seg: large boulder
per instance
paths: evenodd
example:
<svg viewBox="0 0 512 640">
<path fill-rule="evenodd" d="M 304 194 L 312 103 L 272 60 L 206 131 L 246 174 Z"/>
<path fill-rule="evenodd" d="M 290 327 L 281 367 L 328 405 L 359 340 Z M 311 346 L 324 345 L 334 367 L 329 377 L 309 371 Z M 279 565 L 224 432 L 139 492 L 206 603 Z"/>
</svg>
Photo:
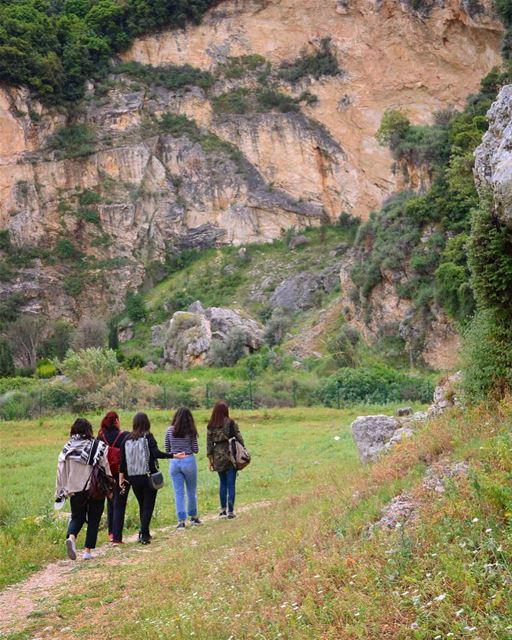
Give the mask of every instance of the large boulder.
<svg viewBox="0 0 512 640">
<path fill-rule="evenodd" d="M 362 462 L 368 462 L 376 460 L 390 441 L 397 430 L 401 428 L 401 423 L 396 418 L 384 415 L 371 415 L 357 417 L 351 425 L 352 434 L 358 450 L 360 458 Z"/>
<path fill-rule="evenodd" d="M 263 344 L 263 330 L 260 324 L 252 319 L 244 316 L 238 312 L 228 308 L 215 307 L 211 307 L 204 310 L 204 315 L 209 322 L 213 339 L 225 341 L 229 332 L 234 328 L 240 328 L 244 331 L 246 339 L 246 347 L 251 351 L 258 350 Z"/>
<path fill-rule="evenodd" d="M 189 312 L 176 312 L 170 320 L 168 329 L 165 337 L 163 358 L 165 363 L 172 367 L 185 369 L 195 365 L 205 364 L 208 358 L 212 335 L 209 323 L 203 315 Z"/>
<path fill-rule="evenodd" d="M 301 272 L 284 280 L 274 291 L 269 301 L 272 308 L 281 308 L 293 312 L 302 309 L 306 309 L 313 306 L 317 293 L 321 287 L 317 274 L 305 272 Z"/>
<path fill-rule="evenodd" d="M 279 284 L 270 298 L 269 303 L 272 308 L 281 308 L 291 312 L 310 308 L 315 305 L 319 299 L 319 294 L 329 293 L 339 286 L 339 263 L 335 262 L 318 273 L 300 272 L 288 278 Z"/>
<path fill-rule="evenodd" d="M 263 329 L 259 323 L 237 311 L 227 308 L 215 307 L 203 308 L 200 302 L 196 301 L 187 310 L 174 313 L 171 319 L 166 323 L 152 327 L 152 335 L 153 343 L 162 346 L 164 350 L 162 364 L 172 368 L 180 368 L 184 369 L 198 365 L 207 365 L 211 363 L 212 343 L 215 339 L 224 343 L 233 329 L 241 329 L 244 334 L 246 354 L 258 350 L 263 344 Z"/>
</svg>

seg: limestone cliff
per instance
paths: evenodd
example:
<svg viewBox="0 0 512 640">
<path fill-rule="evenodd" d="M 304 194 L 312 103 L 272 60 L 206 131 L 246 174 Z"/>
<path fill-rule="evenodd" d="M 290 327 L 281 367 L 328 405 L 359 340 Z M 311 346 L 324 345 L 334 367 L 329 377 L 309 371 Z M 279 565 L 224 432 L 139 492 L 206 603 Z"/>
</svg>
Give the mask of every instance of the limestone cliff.
<svg viewBox="0 0 512 640">
<path fill-rule="evenodd" d="M 503 87 L 488 113 L 489 128 L 475 154 L 475 175 L 476 183 L 482 197 L 491 196 L 493 203 L 493 210 L 498 219 L 507 226 L 512 227 L 512 91 L 512 84 Z"/>
<path fill-rule="evenodd" d="M 501 27 L 488 6 L 473 14 L 455 0 L 424 5 L 421 12 L 395 0 L 381 2 L 330 0 L 269 0 L 247 1 L 227 0 L 208 13 L 201 25 L 177 31 L 165 31 L 137 41 L 124 59 L 154 65 L 187 64 L 211 73 L 214 81 L 208 88 L 193 85 L 170 90 L 153 82 L 136 81 L 128 74 L 113 74 L 107 82 L 90 83 L 85 100 L 69 115 L 44 109 L 23 90 L 0 88 L 0 228 L 9 230 L 14 246 L 35 245 L 41 251 L 0 285 L 0 302 L 18 295 L 19 308 L 73 318 L 86 311 L 103 314 L 120 306 L 125 291 L 147 282 L 168 253 L 184 247 L 271 240 L 288 228 L 312 225 L 346 212 L 362 217 L 403 184 L 403 177 L 394 174 L 388 152 L 377 145 L 374 136 L 385 108 L 403 107 L 413 122 L 430 122 L 434 110 L 462 105 L 466 95 L 477 88 L 481 77 L 499 62 Z M 231 76 L 223 71 L 232 58 L 251 55 L 260 58 L 274 90 L 293 99 L 293 108 L 282 109 L 278 103 L 240 113 L 214 108 L 227 93 L 251 97 L 261 90 L 261 68 Z M 318 50 L 326 41 L 340 68 L 336 74 L 314 78 L 307 74 L 292 83 L 275 73 L 283 63 Z"/>
</svg>

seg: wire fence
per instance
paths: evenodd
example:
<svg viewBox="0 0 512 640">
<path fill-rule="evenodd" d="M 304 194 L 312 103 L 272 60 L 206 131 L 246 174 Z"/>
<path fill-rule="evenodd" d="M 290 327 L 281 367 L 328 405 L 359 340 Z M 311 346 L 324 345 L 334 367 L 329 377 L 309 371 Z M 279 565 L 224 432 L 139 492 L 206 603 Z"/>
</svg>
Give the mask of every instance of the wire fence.
<svg viewBox="0 0 512 640">
<path fill-rule="evenodd" d="M 139 394 L 135 388 L 120 387 L 117 393 L 91 398 L 75 389 L 57 385 L 42 385 L 38 388 L 9 390 L 0 395 L 0 419 L 5 421 L 36 418 L 51 414 L 67 412 L 84 412 L 104 409 L 143 410 L 159 409 L 164 410 L 172 410 L 185 405 L 192 409 L 211 408 L 219 400 L 224 401 L 236 409 L 250 409 L 320 405 L 341 408 L 346 404 L 342 401 L 339 388 L 335 397 L 326 402 L 319 397 L 314 387 L 306 389 L 294 380 L 277 389 L 271 389 L 250 379 L 240 384 L 222 382 L 186 387 L 178 387 L 171 385 L 151 385 L 150 393 L 143 389 Z"/>
</svg>

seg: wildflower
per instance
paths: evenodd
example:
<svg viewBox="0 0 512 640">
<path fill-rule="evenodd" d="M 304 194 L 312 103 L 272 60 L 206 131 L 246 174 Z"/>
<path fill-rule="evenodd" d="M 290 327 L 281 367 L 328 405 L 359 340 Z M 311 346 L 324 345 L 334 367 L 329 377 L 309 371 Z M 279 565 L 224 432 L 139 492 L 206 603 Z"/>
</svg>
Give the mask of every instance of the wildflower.
<svg viewBox="0 0 512 640">
<path fill-rule="evenodd" d="M 473 517 L 472 523 L 476 523 L 479 522 L 479 518 L 475 517 L 474 519 Z"/>
<path fill-rule="evenodd" d="M 443 593 L 441 594 L 435 598 L 434 599 L 434 600 L 439 602 L 443 601 L 446 597 L 447 594 L 445 593 Z"/>
<path fill-rule="evenodd" d="M 334 439 L 335 441 L 339 441 L 340 440 L 340 436 L 335 436 Z"/>
</svg>

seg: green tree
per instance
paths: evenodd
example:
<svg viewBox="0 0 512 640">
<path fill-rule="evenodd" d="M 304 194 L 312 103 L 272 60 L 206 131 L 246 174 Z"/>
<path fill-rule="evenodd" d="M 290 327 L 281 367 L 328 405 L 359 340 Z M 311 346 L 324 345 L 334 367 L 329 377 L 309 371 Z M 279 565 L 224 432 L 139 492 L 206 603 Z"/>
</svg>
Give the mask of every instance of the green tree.
<svg viewBox="0 0 512 640">
<path fill-rule="evenodd" d="M 0 341 L 0 377 L 7 377 L 14 376 L 15 370 L 11 348 L 9 343 L 6 339 L 2 338 Z"/>
<path fill-rule="evenodd" d="M 136 322 L 141 321 L 145 319 L 147 315 L 147 311 L 144 302 L 143 296 L 139 293 L 132 292 L 128 292 L 126 296 L 125 303 L 126 313 L 131 321 Z"/>
</svg>

